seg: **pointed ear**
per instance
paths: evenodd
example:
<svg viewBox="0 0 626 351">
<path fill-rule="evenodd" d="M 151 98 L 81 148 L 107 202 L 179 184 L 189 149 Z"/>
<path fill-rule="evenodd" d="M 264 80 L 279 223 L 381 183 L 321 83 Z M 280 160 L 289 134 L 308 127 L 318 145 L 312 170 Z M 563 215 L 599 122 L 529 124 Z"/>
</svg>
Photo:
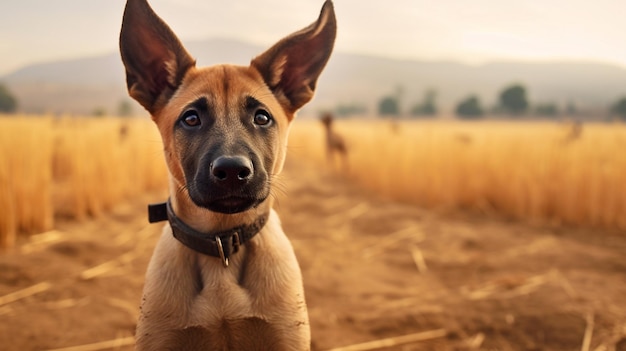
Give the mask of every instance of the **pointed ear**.
<svg viewBox="0 0 626 351">
<path fill-rule="evenodd" d="M 336 21 L 332 1 L 327 0 L 322 9 L 318 20 L 309 26 L 283 39 L 268 50 L 252 60 L 251 65 L 260 72 L 269 88 L 278 96 L 285 109 L 292 114 L 310 100 L 313 96 L 317 80 L 328 60 L 332 51 L 336 34 Z"/>
<path fill-rule="evenodd" d="M 146 0 L 128 0 L 125 8 L 120 36 L 120 48 L 122 60 L 125 66 L 126 72 L 127 87 L 130 95 L 152 114 L 162 108 L 180 84 L 187 70 L 195 65 L 195 60 L 190 56 L 172 31 L 153 11 Z"/>
</svg>

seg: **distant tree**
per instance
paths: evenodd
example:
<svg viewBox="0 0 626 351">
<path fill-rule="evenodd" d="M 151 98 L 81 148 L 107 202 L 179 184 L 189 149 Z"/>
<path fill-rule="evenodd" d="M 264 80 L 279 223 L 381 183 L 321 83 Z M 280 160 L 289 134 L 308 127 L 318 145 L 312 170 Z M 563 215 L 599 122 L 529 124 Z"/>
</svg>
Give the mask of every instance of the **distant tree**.
<svg viewBox="0 0 626 351">
<path fill-rule="evenodd" d="M 437 114 L 437 110 L 435 102 L 436 96 L 436 92 L 432 89 L 426 91 L 424 95 L 423 101 L 420 102 L 413 106 L 409 113 L 413 116 L 432 116 Z"/>
<path fill-rule="evenodd" d="M 464 100 L 459 103 L 456 108 L 456 114 L 462 118 L 469 118 L 467 119 L 477 118 L 483 115 L 483 110 L 480 104 L 478 97 L 474 96 L 470 96 Z"/>
<path fill-rule="evenodd" d="M 613 106 L 611 110 L 614 114 L 618 115 L 621 119 L 626 120 L 626 97 L 622 97 L 624 98 L 619 99 Z"/>
<path fill-rule="evenodd" d="M 351 103 L 347 104 L 341 103 L 334 108 L 335 114 L 339 117 L 345 117 L 355 115 L 363 115 L 367 114 L 367 107 L 361 104 L 357 103 Z"/>
<path fill-rule="evenodd" d="M 398 108 L 398 115 L 402 114 L 402 110 L 401 106 L 403 105 L 402 101 L 403 102 L 406 90 L 404 86 L 402 84 L 398 84 L 395 88 L 395 90 L 394 95 L 392 95 L 396 100 Z"/>
<path fill-rule="evenodd" d="M 127 117 L 132 116 L 133 112 L 133 108 L 131 102 L 125 99 L 118 104 L 117 112 L 118 116 L 123 117 Z"/>
<path fill-rule="evenodd" d="M 534 110 L 535 114 L 539 116 L 552 117 L 558 115 L 559 111 L 557 106 L 553 103 L 542 103 L 544 104 L 540 104 L 536 105 Z"/>
<path fill-rule="evenodd" d="M 572 101 L 568 101 L 565 110 L 567 115 L 576 115 L 578 112 L 578 110 L 574 102 Z"/>
<path fill-rule="evenodd" d="M 518 115 L 524 113 L 527 109 L 529 104 L 526 95 L 526 89 L 522 85 L 516 84 L 506 88 L 500 93 L 499 100 L 501 108 L 506 112 L 511 114 Z"/>
<path fill-rule="evenodd" d="M 400 113 L 398 99 L 394 97 L 388 96 L 381 99 L 379 103 L 378 110 L 380 116 L 392 116 L 397 117 Z"/>
<path fill-rule="evenodd" d="M 8 89 L 2 84 L 0 84 L 0 112 L 8 113 L 12 113 L 16 111 L 17 107 L 17 100 Z"/>
</svg>

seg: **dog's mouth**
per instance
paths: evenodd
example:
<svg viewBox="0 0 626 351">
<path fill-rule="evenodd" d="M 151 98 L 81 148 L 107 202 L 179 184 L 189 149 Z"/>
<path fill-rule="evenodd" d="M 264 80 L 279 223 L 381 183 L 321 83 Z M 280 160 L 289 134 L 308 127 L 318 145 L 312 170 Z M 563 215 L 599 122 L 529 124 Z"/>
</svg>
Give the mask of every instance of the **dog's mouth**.
<svg viewBox="0 0 626 351">
<path fill-rule="evenodd" d="M 257 200 L 252 198 L 232 197 L 228 197 L 212 202 L 211 205 L 214 211 L 222 213 L 226 213 L 230 214 L 242 212 L 249 209 L 253 207 L 257 204 Z"/>
<path fill-rule="evenodd" d="M 265 198 L 243 197 L 235 196 L 231 196 L 209 201 L 198 201 L 194 200 L 192 195 L 192 199 L 196 205 L 207 209 L 211 211 L 227 214 L 233 214 L 243 212 L 257 206 L 265 200 Z"/>
</svg>

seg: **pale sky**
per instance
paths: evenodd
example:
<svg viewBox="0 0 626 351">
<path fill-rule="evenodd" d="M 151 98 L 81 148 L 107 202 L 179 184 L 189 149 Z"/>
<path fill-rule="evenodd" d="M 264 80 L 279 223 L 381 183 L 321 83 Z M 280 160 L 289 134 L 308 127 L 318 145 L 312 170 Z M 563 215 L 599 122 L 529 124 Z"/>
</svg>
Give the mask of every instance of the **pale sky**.
<svg viewBox="0 0 626 351">
<path fill-rule="evenodd" d="M 501 60 L 569 60 L 611 63 L 626 68 L 626 0 L 394 0 L 378 1 L 356 0 L 334 0 L 339 25 L 336 51 L 360 53 L 406 59 L 445 60 L 476 64 Z M 124 0 L 0 0 L 0 76 L 31 63 L 96 55 L 116 51 Z M 307 25 L 317 19 L 323 0 L 151 0 L 152 7 L 173 29 L 183 41 L 216 37 L 236 38 L 264 45 L 270 45 L 284 36 Z"/>
</svg>

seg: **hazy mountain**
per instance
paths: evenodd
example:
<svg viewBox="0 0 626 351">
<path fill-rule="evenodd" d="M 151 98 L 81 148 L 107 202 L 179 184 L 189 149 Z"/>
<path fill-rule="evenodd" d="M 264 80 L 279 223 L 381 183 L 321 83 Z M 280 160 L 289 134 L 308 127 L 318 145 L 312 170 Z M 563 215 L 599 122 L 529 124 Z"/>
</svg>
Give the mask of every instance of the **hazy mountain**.
<svg viewBox="0 0 626 351">
<path fill-rule="evenodd" d="M 582 108 L 595 109 L 605 108 L 620 96 L 626 95 L 626 69 L 605 64 L 561 62 L 547 63 L 496 63 L 474 66 L 450 62 L 436 62 L 400 60 L 335 52 L 319 82 L 317 96 L 304 112 L 314 112 L 323 108 L 332 108 L 340 104 L 358 104 L 368 106 L 373 113 L 380 97 L 401 91 L 401 98 L 405 109 L 422 99 L 425 89 L 435 89 L 437 93 L 437 102 L 444 109 L 450 109 L 461 99 L 471 94 L 477 94 L 486 106 L 494 104 L 500 90 L 508 84 L 518 82 L 526 85 L 532 102 L 555 102 L 562 106 L 571 102 Z M 118 104 L 128 98 L 125 89 L 124 72 L 118 52 L 95 57 L 30 65 L 0 78 L 17 95 L 21 110 L 26 112 L 89 113 L 96 108 L 103 108 L 114 113 Z M 251 58 L 263 51 L 262 47 L 234 40 L 213 39 L 211 40 L 186 42 L 186 47 L 198 60 L 199 65 L 222 63 L 248 64 Z M 136 105 L 135 111 L 141 111 L 141 107 Z"/>
</svg>

